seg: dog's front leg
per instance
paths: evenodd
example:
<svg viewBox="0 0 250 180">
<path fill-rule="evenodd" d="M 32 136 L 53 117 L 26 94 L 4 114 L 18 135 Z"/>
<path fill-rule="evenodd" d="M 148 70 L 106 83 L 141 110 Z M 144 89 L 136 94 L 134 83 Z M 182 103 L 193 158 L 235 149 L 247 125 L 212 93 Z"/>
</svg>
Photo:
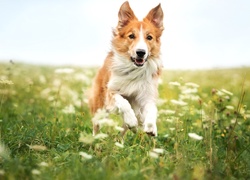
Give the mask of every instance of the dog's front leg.
<svg viewBox="0 0 250 180">
<path fill-rule="evenodd" d="M 144 132 L 145 132 L 150 135 L 155 136 L 157 136 L 157 127 L 156 123 L 157 117 L 157 108 L 154 102 L 149 102 L 147 103 L 146 103 L 143 109 L 143 117 L 144 121 L 143 124 L 143 128 Z"/>
<path fill-rule="evenodd" d="M 136 131 L 137 125 L 138 127 L 138 122 L 134 112 L 128 100 L 127 100 L 120 95 L 118 94 L 114 94 L 115 105 L 119 110 L 122 114 L 123 115 L 124 123 L 128 128 L 134 131 Z"/>
</svg>

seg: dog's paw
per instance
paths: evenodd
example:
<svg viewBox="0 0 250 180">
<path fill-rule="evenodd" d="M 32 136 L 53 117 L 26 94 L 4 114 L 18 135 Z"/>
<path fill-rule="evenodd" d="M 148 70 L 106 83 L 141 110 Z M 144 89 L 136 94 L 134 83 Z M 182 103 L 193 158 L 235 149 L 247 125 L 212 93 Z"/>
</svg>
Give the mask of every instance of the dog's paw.
<svg viewBox="0 0 250 180">
<path fill-rule="evenodd" d="M 144 132 L 151 136 L 157 136 L 157 127 L 155 123 L 145 123 L 144 126 Z"/>
<path fill-rule="evenodd" d="M 124 113 L 124 122 L 127 126 L 127 127 L 133 131 L 133 129 L 137 129 L 138 123 L 137 119 L 133 111 L 129 112 L 131 113 L 126 112 L 128 113 Z"/>
</svg>

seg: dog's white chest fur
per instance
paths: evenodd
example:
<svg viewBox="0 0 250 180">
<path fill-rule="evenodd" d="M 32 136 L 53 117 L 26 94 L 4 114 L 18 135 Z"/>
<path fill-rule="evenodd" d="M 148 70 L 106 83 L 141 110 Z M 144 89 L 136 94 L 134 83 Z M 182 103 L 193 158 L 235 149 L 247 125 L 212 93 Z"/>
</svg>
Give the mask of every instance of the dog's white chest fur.
<svg viewBox="0 0 250 180">
<path fill-rule="evenodd" d="M 148 96 L 150 95 L 151 97 L 157 95 L 157 79 L 153 76 L 158 73 L 157 72 L 161 65 L 161 61 L 159 60 L 148 60 L 143 67 L 139 67 L 139 68 L 135 66 L 131 63 L 127 63 L 128 60 L 117 57 L 115 57 L 120 59 L 114 59 L 112 68 L 111 69 L 112 73 L 111 78 L 108 84 L 108 88 L 113 91 L 117 93 L 127 97 L 131 97 L 131 96 L 137 99 L 139 99 L 143 97 L 144 96 Z"/>
</svg>

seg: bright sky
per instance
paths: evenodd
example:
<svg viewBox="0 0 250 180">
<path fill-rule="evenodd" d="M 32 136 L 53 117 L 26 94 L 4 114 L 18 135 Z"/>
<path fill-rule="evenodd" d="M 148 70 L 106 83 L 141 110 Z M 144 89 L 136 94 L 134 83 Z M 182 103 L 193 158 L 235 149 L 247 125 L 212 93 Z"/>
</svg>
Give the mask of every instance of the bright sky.
<svg viewBox="0 0 250 180">
<path fill-rule="evenodd" d="M 37 64 L 74 65 L 101 65 L 107 53 L 110 49 L 111 32 L 113 27 L 117 25 L 117 15 L 120 6 L 125 0 L 52 0 L 0 0 L 0 61 L 10 60 L 19 61 Z M 165 68 L 178 69 L 188 69 L 243 66 L 250 66 L 250 0 L 165 0 L 160 1 L 144 0 L 130 0 L 130 5 L 139 19 L 142 19 L 150 10 L 161 2 L 164 13 L 164 23 L 165 29 L 162 38 L 162 58 Z"/>
</svg>

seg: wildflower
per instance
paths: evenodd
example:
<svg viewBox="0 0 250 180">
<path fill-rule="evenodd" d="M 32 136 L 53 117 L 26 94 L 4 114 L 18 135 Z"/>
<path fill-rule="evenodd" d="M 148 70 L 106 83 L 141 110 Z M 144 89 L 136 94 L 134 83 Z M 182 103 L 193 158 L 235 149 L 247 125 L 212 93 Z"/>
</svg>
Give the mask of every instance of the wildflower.
<svg viewBox="0 0 250 180">
<path fill-rule="evenodd" d="M 169 85 L 178 86 L 182 85 L 180 83 L 175 81 L 176 82 L 169 82 Z"/>
<path fill-rule="evenodd" d="M 82 142 L 86 144 L 90 144 L 94 141 L 94 137 L 90 134 L 85 134 L 82 132 L 81 134 L 80 132 L 79 142 Z"/>
<path fill-rule="evenodd" d="M 46 146 L 38 145 L 26 145 L 31 149 L 37 151 L 42 151 L 47 150 L 47 147 Z"/>
<path fill-rule="evenodd" d="M 174 128 L 168 128 L 172 131 L 174 131 L 176 129 Z"/>
<path fill-rule="evenodd" d="M 60 87 L 62 83 L 60 79 L 54 79 L 53 84 L 53 86 L 58 87 Z"/>
<path fill-rule="evenodd" d="M 188 136 L 193 139 L 198 140 L 202 140 L 203 138 L 203 137 L 198 135 L 195 133 L 188 133 Z"/>
<path fill-rule="evenodd" d="M 87 159 L 92 159 L 92 155 L 90 155 L 85 152 L 79 152 L 79 155 L 82 156 L 83 160 L 84 158 Z"/>
<path fill-rule="evenodd" d="M 221 89 L 222 92 L 231 96 L 233 95 L 233 93 L 228 91 L 224 89 Z"/>
<path fill-rule="evenodd" d="M 156 102 L 158 106 L 160 106 L 164 105 L 167 101 L 164 99 L 158 98 Z"/>
<path fill-rule="evenodd" d="M 184 106 L 188 104 L 187 103 L 183 101 L 179 100 L 180 101 L 172 99 L 171 102 L 172 103 L 176 105 Z"/>
<path fill-rule="evenodd" d="M 32 172 L 33 175 L 40 175 L 41 173 L 39 170 L 35 169 L 33 169 Z"/>
<path fill-rule="evenodd" d="M 98 121 L 99 125 L 101 125 L 114 126 L 115 124 L 115 123 L 112 119 L 104 118 L 99 120 Z"/>
<path fill-rule="evenodd" d="M 60 74 L 64 74 L 62 73 L 66 74 L 70 74 L 74 72 L 74 69 L 70 68 L 58 68 L 60 69 L 56 69 L 55 72 L 55 73 Z"/>
<path fill-rule="evenodd" d="M 0 79 L 0 84 L 9 85 L 13 85 L 14 83 L 10 80 L 6 80 Z"/>
<path fill-rule="evenodd" d="M 154 147 L 153 152 L 160 154 L 162 154 L 166 151 L 163 149 L 159 148 L 155 148 Z"/>
<path fill-rule="evenodd" d="M 173 123 L 173 119 L 168 119 L 170 118 L 166 119 L 166 122 Z"/>
<path fill-rule="evenodd" d="M 48 167 L 49 166 L 48 163 L 44 162 L 41 162 L 39 165 L 39 166 L 44 167 Z"/>
<path fill-rule="evenodd" d="M 175 114 L 176 111 L 172 110 L 167 110 L 169 109 L 165 110 L 163 110 L 163 109 L 159 111 L 159 114 L 171 115 Z"/>
<path fill-rule="evenodd" d="M 232 119 L 231 122 L 231 124 L 235 124 L 236 120 L 237 119 Z"/>
<path fill-rule="evenodd" d="M 124 128 L 123 128 L 119 126 L 115 126 L 115 129 L 122 132 L 123 130 L 124 132 Z"/>
<path fill-rule="evenodd" d="M 28 77 L 25 79 L 28 84 L 29 86 L 30 84 L 30 86 L 34 84 L 33 80 L 30 78 Z"/>
<path fill-rule="evenodd" d="M 86 83 L 87 84 L 91 83 L 91 79 L 87 76 L 85 74 L 79 73 L 77 74 L 75 74 L 74 77 L 75 79 Z"/>
<path fill-rule="evenodd" d="M 158 84 L 162 84 L 163 82 L 162 78 L 159 78 L 158 80 Z"/>
<path fill-rule="evenodd" d="M 45 76 L 41 75 L 40 74 L 39 79 L 40 83 L 45 84 L 47 82 Z"/>
<path fill-rule="evenodd" d="M 217 93 L 218 96 L 223 96 L 225 94 L 223 92 L 218 90 Z"/>
<path fill-rule="evenodd" d="M 229 105 L 225 107 L 230 110 L 234 110 L 234 107 Z"/>
<path fill-rule="evenodd" d="M 224 99 L 229 100 L 230 100 L 230 97 L 228 96 L 224 96 Z"/>
<path fill-rule="evenodd" d="M 162 154 L 166 151 L 164 149 L 158 148 L 154 148 L 153 150 L 149 152 L 149 156 L 153 158 L 158 158 L 160 154 Z"/>
<path fill-rule="evenodd" d="M 197 101 L 201 98 L 197 95 L 191 94 L 187 93 L 187 94 L 184 93 L 179 96 L 181 100 L 182 98 L 183 100 L 186 99 L 196 101 Z"/>
<path fill-rule="evenodd" d="M 77 107 L 81 107 L 82 103 L 83 102 L 79 99 L 74 101 L 74 105 Z"/>
<path fill-rule="evenodd" d="M 47 88 L 41 91 L 41 95 L 45 98 L 47 98 L 49 94 L 51 91 L 51 89 L 49 88 Z"/>
<path fill-rule="evenodd" d="M 107 137 L 108 137 L 108 135 L 103 133 L 100 133 L 98 134 L 93 138 L 98 139 L 103 139 Z"/>
<path fill-rule="evenodd" d="M 243 115 L 245 114 L 246 110 L 244 106 L 240 108 L 240 114 Z"/>
<path fill-rule="evenodd" d="M 124 148 L 124 145 L 118 142 L 115 143 L 115 144 L 117 147 Z"/>
<path fill-rule="evenodd" d="M 208 129 L 209 127 L 209 125 L 207 124 L 203 124 L 203 129 Z"/>
<path fill-rule="evenodd" d="M 169 134 L 167 134 L 162 137 L 166 137 L 165 138 L 169 137 Z"/>
<path fill-rule="evenodd" d="M 62 111 L 63 113 L 68 114 L 74 114 L 75 113 L 75 109 L 73 105 L 71 103 L 70 105 L 65 107 Z"/>
<path fill-rule="evenodd" d="M 198 88 L 199 86 L 200 85 L 190 82 L 184 84 L 187 86 L 189 86 L 194 88 Z"/>
<path fill-rule="evenodd" d="M 93 121 L 98 121 L 96 120 L 102 119 L 108 116 L 108 114 L 105 109 L 98 109 L 97 113 L 96 111 L 94 118 L 93 116 Z"/>
<path fill-rule="evenodd" d="M 84 103 L 88 104 L 89 100 L 86 98 L 84 98 L 83 101 Z"/>
<path fill-rule="evenodd" d="M 159 154 L 155 152 L 151 151 L 149 153 L 150 158 L 151 157 L 157 159 L 159 156 Z"/>
<path fill-rule="evenodd" d="M 187 88 L 182 90 L 182 94 L 188 94 L 197 93 L 198 92 L 197 88 Z"/>
</svg>

